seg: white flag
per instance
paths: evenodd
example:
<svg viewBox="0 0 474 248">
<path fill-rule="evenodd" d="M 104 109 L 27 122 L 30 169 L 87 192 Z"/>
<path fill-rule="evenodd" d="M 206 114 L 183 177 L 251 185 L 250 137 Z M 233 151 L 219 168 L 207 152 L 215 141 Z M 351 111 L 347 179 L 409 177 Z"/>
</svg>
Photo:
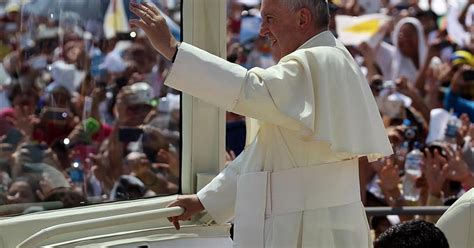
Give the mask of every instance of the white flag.
<svg viewBox="0 0 474 248">
<path fill-rule="evenodd" d="M 113 38 L 118 33 L 122 33 L 129 32 L 130 30 L 127 17 L 124 6 L 123 0 L 110 0 L 108 8 L 106 12 L 103 25 L 105 37 L 108 39 Z"/>
<path fill-rule="evenodd" d="M 383 38 L 384 34 L 382 29 L 387 22 L 391 19 L 390 17 L 382 14 L 368 14 L 370 15 L 354 16 L 336 15 L 336 22 L 337 28 L 338 38 L 344 45 L 349 46 L 358 46 L 363 42 L 367 42 L 373 47 Z"/>
</svg>

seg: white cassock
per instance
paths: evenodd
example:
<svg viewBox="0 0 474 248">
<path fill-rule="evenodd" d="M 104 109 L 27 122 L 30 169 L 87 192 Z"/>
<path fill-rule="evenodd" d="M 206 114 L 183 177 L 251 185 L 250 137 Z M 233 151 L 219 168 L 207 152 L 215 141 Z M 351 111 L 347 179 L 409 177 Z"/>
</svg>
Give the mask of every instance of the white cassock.
<svg viewBox="0 0 474 248">
<path fill-rule="evenodd" d="M 209 184 L 198 193 L 199 198 L 210 215 L 219 223 L 227 222 L 235 216 L 234 247 L 322 247 L 326 248 L 372 247 L 365 212 L 360 200 L 357 157 L 367 155 L 370 161 L 391 154 L 392 150 L 370 89 L 362 73 L 347 50 L 330 32 L 326 31 L 311 38 L 297 50 L 281 59 L 278 64 L 267 69 L 256 68 L 249 70 L 208 53 L 185 43 L 181 43 L 176 60 L 166 81 L 167 85 L 202 99 L 229 111 L 257 119 L 260 125 L 258 132 L 242 153 Z"/>
<path fill-rule="evenodd" d="M 449 243 L 450 247 L 459 248 L 470 248 L 474 247 L 474 189 L 470 189 L 469 191 L 465 193 L 449 207 L 447 211 L 441 216 L 436 225 L 445 235 Z"/>
</svg>

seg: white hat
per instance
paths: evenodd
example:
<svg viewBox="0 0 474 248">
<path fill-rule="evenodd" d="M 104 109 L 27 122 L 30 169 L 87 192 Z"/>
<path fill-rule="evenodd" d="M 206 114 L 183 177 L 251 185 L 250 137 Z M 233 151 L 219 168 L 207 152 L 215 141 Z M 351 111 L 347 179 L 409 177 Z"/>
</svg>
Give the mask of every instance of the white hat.
<svg viewBox="0 0 474 248">
<path fill-rule="evenodd" d="M 110 73 L 120 73 L 125 71 L 127 67 L 126 63 L 121 56 L 122 52 L 128 48 L 133 44 L 129 41 L 120 41 L 118 42 L 117 42 L 113 50 L 109 53 L 106 56 L 103 63 L 98 66 L 100 67 L 98 68 L 107 70 Z"/>
<path fill-rule="evenodd" d="M 152 105 L 152 101 L 154 98 L 154 94 L 153 90 L 149 84 L 145 82 L 138 82 L 128 86 L 124 86 L 124 90 L 129 90 L 132 94 L 127 95 L 127 99 L 130 104 L 148 104 Z"/>
<path fill-rule="evenodd" d="M 121 58 L 119 54 L 115 53 L 111 53 L 107 54 L 104 60 L 105 61 L 98 66 L 100 67 L 98 68 L 107 70 L 107 72 L 112 73 L 118 73 L 123 72 L 126 70 L 127 66 L 123 59 Z"/>
<path fill-rule="evenodd" d="M 59 85 L 65 87 L 72 94 L 75 90 L 75 84 L 76 80 L 77 72 L 75 65 L 71 64 L 67 64 L 64 60 L 60 60 L 55 62 L 51 65 L 51 75 L 54 81 L 46 88 L 46 91 L 50 91 Z"/>
</svg>

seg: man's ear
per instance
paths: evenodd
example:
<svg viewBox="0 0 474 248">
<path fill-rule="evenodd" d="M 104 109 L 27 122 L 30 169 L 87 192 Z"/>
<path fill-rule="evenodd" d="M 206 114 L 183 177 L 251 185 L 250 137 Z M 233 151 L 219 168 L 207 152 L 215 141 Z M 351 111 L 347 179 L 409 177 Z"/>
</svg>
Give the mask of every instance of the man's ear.
<svg viewBox="0 0 474 248">
<path fill-rule="evenodd" d="M 300 28 L 305 29 L 312 25 L 313 19 L 311 12 L 308 8 L 301 8 L 298 12 L 299 22 L 298 24 Z"/>
</svg>

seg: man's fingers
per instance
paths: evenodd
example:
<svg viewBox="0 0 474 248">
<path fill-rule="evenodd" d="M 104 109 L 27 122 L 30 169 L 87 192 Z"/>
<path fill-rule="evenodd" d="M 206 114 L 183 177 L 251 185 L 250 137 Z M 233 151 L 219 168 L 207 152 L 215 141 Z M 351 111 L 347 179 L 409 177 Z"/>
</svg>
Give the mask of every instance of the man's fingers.
<svg viewBox="0 0 474 248">
<path fill-rule="evenodd" d="M 153 21 L 155 16 L 157 16 L 157 14 L 153 11 L 149 9 L 150 8 L 143 4 L 138 4 L 131 2 L 131 6 L 132 6 L 131 10 L 135 9 L 137 10 L 148 18 L 152 21 Z"/>
<path fill-rule="evenodd" d="M 149 24 L 153 23 L 153 20 L 151 16 L 149 15 L 144 11 L 140 9 L 134 7 L 130 7 L 131 12 L 138 16 L 144 23 L 148 25 Z"/>
<path fill-rule="evenodd" d="M 175 200 L 168 205 L 167 206 L 168 208 L 172 207 L 179 206 L 178 204 L 178 200 Z"/>
<path fill-rule="evenodd" d="M 150 9 L 150 5 L 145 3 L 145 2 L 141 4 L 136 4 L 138 3 L 130 2 L 131 6 L 142 11 L 147 14 L 151 17 L 153 17 L 157 15 L 154 11 Z M 159 16 L 159 13 L 158 14 Z"/>
<path fill-rule="evenodd" d="M 149 11 L 154 12 L 152 13 L 158 16 L 161 16 L 161 14 L 157 7 L 147 2 L 144 2 L 144 6 L 146 6 L 147 7 Z"/>
<path fill-rule="evenodd" d="M 179 200 L 180 199 L 176 200 L 172 202 L 167 206 L 168 208 L 173 207 L 180 207 L 184 209 L 184 211 L 182 215 L 176 216 L 174 216 L 183 220 L 185 218 L 181 218 L 186 214 L 186 209 L 183 205 Z"/>
<path fill-rule="evenodd" d="M 179 221 L 177 217 L 173 217 L 173 221 L 172 222 L 175 227 L 176 230 L 180 230 L 180 226 Z"/>
</svg>

